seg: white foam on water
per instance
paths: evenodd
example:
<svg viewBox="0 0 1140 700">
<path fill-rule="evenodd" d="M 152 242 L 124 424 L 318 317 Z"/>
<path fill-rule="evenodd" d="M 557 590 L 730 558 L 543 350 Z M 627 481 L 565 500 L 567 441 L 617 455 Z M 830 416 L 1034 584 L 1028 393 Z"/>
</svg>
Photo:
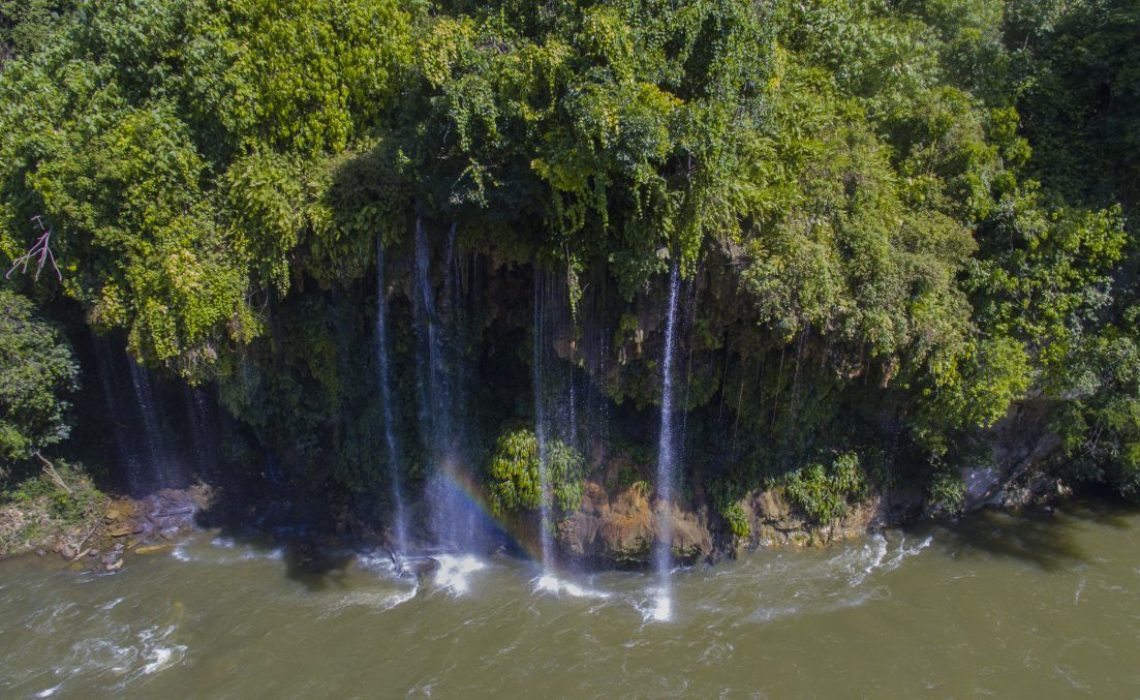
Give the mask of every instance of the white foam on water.
<svg viewBox="0 0 1140 700">
<path fill-rule="evenodd" d="M 115 607 L 125 599 L 120 597 L 99 607 L 101 611 L 109 611 Z"/>
<path fill-rule="evenodd" d="M 33 695 L 33 697 L 38 698 L 47 698 L 52 696 L 63 686 L 63 682 L 52 687 L 38 692 Z"/>
<path fill-rule="evenodd" d="M 340 596 L 322 612 L 322 618 L 326 619 L 346 608 L 353 607 L 364 607 L 373 609 L 381 612 L 390 610 L 415 598 L 418 593 L 418 587 L 414 586 L 410 589 L 393 593 L 389 592 L 380 592 L 358 591 Z"/>
<path fill-rule="evenodd" d="M 142 669 L 142 674 L 151 674 L 163 669 L 170 665 L 174 656 L 177 651 L 185 652 L 186 646 L 170 647 L 159 646 L 149 651 L 146 658 L 150 660 Z"/>
<path fill-rule="evenodd" d="M 90 674 L 101 674 L 108 673 L 123 677 L 122 684 L 126 684 L 141 676 L 153 674 L 181 662 L 189 648 L 185 645 L 172 643 L 170 638 L 176 630 L 175 626 L 146 628 L 133 635 L 129 626 L 117 625 L 110 628 L 105 636 L 82 640 L 72 645 L 70 656 L 64 665 L 55 668 L 55 675 L 70 679 Z"/>
<path fill-rule="evenodd" d="M 850 572 L 849 583 L 852 587 L 858 586 L 881 565 L 885 558 L 888 550 L 886 538 L 881 534 L 875 534 L 868 543 L 858 549 L 852 549 L 840 557 L 845 559 L 846 569 Z"/>
<path fill-rule="evenodd" d="M 252 545 L 240 545 L 234 538 L 223 536 L 216 536 L 210 540 L 209 545 L 219 552 L 213 553 L 192 553 L 187 550 L 187 543 L 181 543 L 172 548 L 171 555 L 177 560 L 183 562 L 201 562 L 206 561 L 213 564 L 225 564 L 242 561 L 252 561 L 259 560 L 278 561 L 284 559 L 284 548 L 276 547 L 268 550 Z"/>
<path fill-rule="evenodd" d="M 930 546 L 933 542 L 933 536 L 929 535 L 916 545 L 909 548 L 905 546 L 905 536 L 900 542 L 900 546 L 899 550 L 893 558 L 887 564 L 886 570 L 893 570 L 899 566 L 906 558 L 917 555 Z"/>
<path fill-rule="evenodd" d="M 644 622 L 670 622 L 673 618 L 673 601 L 668 592 L 659 588 L 655 588 L 650 591 L 651 599 L 639 601 L 634 607 L 641 613 Z"/>
<path fill-rule="evenodd" d="M 407 567 L 407 560 L 402 557 L 395 560 L 391 554 L 385 553 L 357 554 L 356 559 L 358 566 L 362 569 L 394 579 L 407 579 L 414 578 Z"/>
<path fill-rule="evenodd" d="M 56 632 L 57 626 L 65 629 L 69 627 L 76 618 L 82 613 L 77 603 L 71 602 L 65 602 L 47 607 L 39 608 L 30 610 L 28 614 L 22 617 L 19 624 L 23 627 L 42 635 L 50 635 Z"/>
<path fill-rule="evenodd" d="M 849 583 L 851 587 L 857 587 L 876 571 L 892 571 L 898 568 L 905 559 L 918 554 L 930 546 L 934 537 L 930 535 L 916 545 L 907 548 L 905 536 L 900 540 L 898 548 L 894 553 L 890 553 L 888 540 L 881 534 L 876 534 L 862 548 L 850 550 L 832 561 L 838 562 L 842 560 L 850 574 Z"/>
<path fill-rule="evenodd" d="M 560 578 L 548 572 L 539 576 L 534 582 L 534 591 L 548 593 L 557 596 L 565 595 L 577 598 L 588 598 L 607 599 L 611 597 L 609 593 L 586 588 Z"/>
<path fill-rule="evenodd" d="M 474 555 L 467 555 L 457 556 L 444 554 L 433 557 L 439 564 L 434 580 L 436 587 L 449 590 L 455 595 L 463 595 L 468 591 L 470 583 L 469 578 L 470 574 L 486 568 L 486 564 Z"/>
<path fill-rule="evenodd" d="M 137 649 L 137 658 L 146 663 L 129 677 L 128 681 L 143 675 L 150 675 L 170 667 L 182 661 L 189 647 L 181 644 L 172 644 L 168 642 L 169 638 L 174 632 L 176 628 L 172 625 L 161 629 L 156 627 L 143 630 L 138 634 L 139 645 Z"/>
</svg>

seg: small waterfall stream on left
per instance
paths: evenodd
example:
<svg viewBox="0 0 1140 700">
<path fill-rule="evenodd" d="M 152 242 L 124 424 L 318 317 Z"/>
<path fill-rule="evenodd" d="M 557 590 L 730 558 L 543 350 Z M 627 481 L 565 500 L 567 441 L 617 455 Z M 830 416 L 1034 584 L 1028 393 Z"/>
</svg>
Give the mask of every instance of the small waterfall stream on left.
<svg viewBox="0 0 1140 700">
<path fill-rule="evenodd" d="M 164 433 L 167 423 L 163 407 L 156 395 L 149 371 L 138 363 L 124 351 L 113 346 L 111 339 L 96 334 L 94 338 L 95 359 L 116 449 L 116 456 L 123 468 L 126 485 L 133 494 L 140 495 L 163 488 L 183 486 L 185 481 L 176 450 L 172 449 Z"/>
<path fill-rule="evenodd" d="M 407 518 L 400 474 L 400 455 L 395 424 L 391 384 L 390 349 L 388 334 L 387 290 L 385 284 L 385 255 L 382 241 L 378 236 L 377 245 L 377 308 L 376 337 L 381 400 L 388 471 L 394 509 L 393 531 L 394 535 L 393 559 L 398 569 L 402 566 L 402 559 L 408 552 Z"/>
</svg>

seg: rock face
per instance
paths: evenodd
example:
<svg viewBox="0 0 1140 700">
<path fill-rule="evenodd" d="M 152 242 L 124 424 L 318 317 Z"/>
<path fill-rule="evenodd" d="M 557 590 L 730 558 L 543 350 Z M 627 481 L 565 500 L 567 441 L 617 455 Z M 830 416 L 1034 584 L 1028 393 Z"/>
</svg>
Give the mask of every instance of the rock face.
<svg viewBox="0 0 1140 700">
<path fill-rule="evenodd" d="M 731 549 L 733 553 L 761 547 L 792 546 L 819 546 L 860 537 L 870 532 L 901 523 L 917 516 L 921 511 L 924 501 L 919 493 L 909 494 L 903 493 L 886 495 L 874 494 L 862 501 L 850 505 L 845 515 L 821 526 L 809 521 L 793 507 L 780 488 L 752 492 L 739 502 L 750 527 L 750 537 L 734 540 Z"/>
<path fill-rule="evenodd" d="M 559 525 L 557 539 L 560 550 L 571 558 L 597 560 L 618 565 L 644 564 L 650 560 L 657 527 L 657 518 L 645 488 L 634 485 L 610 494 L 597 482 L 586 482 L 582 507 Z M 691 561 L 713 554 L 713 542 L 705 513 L 683 509 L 672 503 L 672 544 L 675 556 L 681 561 Z"/>
<path fill-rule="evenodd" d="M 852 504 L 844 516 L 824 525 L 812 523 L 795 509 L 780 489 L 754 491 L 739 502 L 750 529 L 750 536 L 735 538 L 718 518 L 710 518 L 706 507 L 691 509 L 674 503 L 671 507 L 674 557 L 682 563 L 716 559 L 723 555 L 734 556 L 746 550 L 764 547 L 819 546 L 863 536 L 869 532 L 900 523 L 921 514 L 923 501 L 920 494 L 874 495 L 859 503 Z M 558 526 L 557 543 L 564 556 L 584 561 L 620 566 L 640 566 L 650 563 L 657 522 L 653 505 L 644 487 L 633 486 L 609 492 L 597 482 L 587 482 L 581 507 Z"/>
</svg>

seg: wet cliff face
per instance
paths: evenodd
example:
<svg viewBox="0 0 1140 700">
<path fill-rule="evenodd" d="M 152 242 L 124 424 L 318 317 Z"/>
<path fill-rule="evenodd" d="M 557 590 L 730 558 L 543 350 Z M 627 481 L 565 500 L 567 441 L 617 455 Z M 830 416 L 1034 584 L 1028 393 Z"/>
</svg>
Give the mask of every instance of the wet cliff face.
<svg viewBox="0 0 1140 700">
<path fill-rule="evenodd" d="M 904 465 L 916 451 L 900 421 L 907 405 L 894 391 L 866 373 L 843 376 L 821 339 L 807 334 L 789 343 L 759 327 L 736 292 L 710 263 L 679 285 L 674 323 L 675 478 L 669 507 L 662 506 L 655 467 L 659 456 L 668 279 L 658 277 L 646 291 L 625 299 L 601 266 L 581 271 L 581 294 L 572 302 L 566 270 L 507 258 L 495 249 L 467 251 L 448 226 L 427 222 L 418 251 L 413 240 L 385 252 L 384 284 L 366 277 L 342 289 L 303 288 L 275 306 L 268 335 L 247 347 L 213 385 L 191 389 L 132 364 L 104 338 L 94 346 L 107 401 L 119 423 L 105 436 L 129 487 L 141 491 L 169 484 L 159 467 L 178 470 L 181 479 L 229 477 L 235 490 L 278 501 L 273 521 L 304 520 L 313 527 L 386 532 L 389 540 L 489 548 L 510 538 L 485 512 L 495 489 L 492 461 L 501 437 L 523 428 L 574 455 L 573 484 L 553 483 L 550 488 L 581 495 L 579 504 L 559 507 L 540 528 L 540 498 L 508 516 L 516 522 L 514 537 L 535 545 L 552 531 L 556 557 L 621 566 L 647 566 L 668 515 L 670 557 L 693 562 L 757 546 L 820 544 L 897 522 L 921 510 L 922 493 L 898 496 L 909 479 Z M 783 488 L 811 463 L 829 464 L 838 454 L 860 455 L 859 471 L 868 491 L 841 495 L 847 507 L 842 514 L 814 519 Z M 383 304 L 388 337 L 382 345 L 377 320 Z M 1012 478 L 1023 472 L 1006 465 L 993 473 Z M 387 361 L 387 408 L 381 363 Z M 996 434 L 1026 437 L 1020 430 L 1002 430 Z M 1029 432 L 1042 432 L 1039 416 Z"/>
</svg>

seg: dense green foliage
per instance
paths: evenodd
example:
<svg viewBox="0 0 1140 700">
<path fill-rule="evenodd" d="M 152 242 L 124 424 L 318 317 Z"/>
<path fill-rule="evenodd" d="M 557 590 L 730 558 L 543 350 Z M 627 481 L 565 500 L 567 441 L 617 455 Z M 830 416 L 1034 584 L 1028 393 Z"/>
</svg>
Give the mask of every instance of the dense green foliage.
<svg viewBox="0 0 1140 700">
<path fill-rule="evenodd" d="M 534 435 L 506 430 L 526 414 L 531 291 L 538 270 L 556 279 L 568 312 L 556 322 L 555 350 L 629 426 L 659 401 L 665 272 L 676 264 L 686 283 L 682 339 L 689 481 L 707 484 L 734 531 L 733 496 L 770 478 L 786 476 L 795 501 L 818 521 L 837 514 L 862 473 L 856 465 L 818 466 L 835 454 L 874 452 L 940 493 L 952 494 L 961 456 L 1021 402 L 1043 404 L 1062 443 L 1057 473 L 1140 494 L 1140 373 L 1135 210 L 1140 179 L 1140 8 L 1127 0 L 778 0 L 774 2 L 626 0 L 564 2 L 344 0 L 323 3 L 195 0 L 72 3 L 38 1 L 0 5 L 5 61 L 0 73 L 0 251 L 13 261 L 35 242 L 34 216 L 51 227 L 65 294 L 81 303 L 92 326 L 125 330 L 132 354 L 195 383 L 217 382 L 224 405 L 297 475 L 363 492 L 383 477 L 377 391 L 373 329 L 376 245 L 390 252 L 384 302 L 391 308 L 398 427 L 413 482 L 425 469 L 424 382 L 416 373 L 413 230 L 427 230 L 433 290 L 446 337 L 469 461 L 484 463 L 492 503 L 503 512 L 536 507 Z M 555 448 L 550 465 L 578 484 L 578 462 Z"/>
<path fill-rule="evenodd" d="M 67 394 L 77 388 L 79 369 L 69 348 L 54 327 L 38 317 L 31 300 L 0 288 L 0 477 L 8 472 L 8 467 L 28 459 L 31 455 L 66 438 L 70 431 Z"/>
<path fill-rule="evenodd" d="M 489 503 L 494 514 L 499 515 L 537 509 L 541 506 L 544 498 L 541 487 L 539 445 L 535 432 L 527 430 L 517 430 L 501 436 L 488 468 Z M 564 512 L 575 510 L 581 502 L 584 462 L 580 454 L 560 441 L 554 440 L 545 446 L 546 473 L 550 486 L 547 505 Z"/>
<path fill-rule="evenodd" d="M 792 473 L 787 477 L 786 492 L 791 501 L 814 522 L 825 524 L 845 514 L 849 500 L 857 498 L 863 493 L 865 486 L 857 455 L 849 452 L 836 457 L 828 468 L 818 463 L 809 465 Z"/>
</svg>

